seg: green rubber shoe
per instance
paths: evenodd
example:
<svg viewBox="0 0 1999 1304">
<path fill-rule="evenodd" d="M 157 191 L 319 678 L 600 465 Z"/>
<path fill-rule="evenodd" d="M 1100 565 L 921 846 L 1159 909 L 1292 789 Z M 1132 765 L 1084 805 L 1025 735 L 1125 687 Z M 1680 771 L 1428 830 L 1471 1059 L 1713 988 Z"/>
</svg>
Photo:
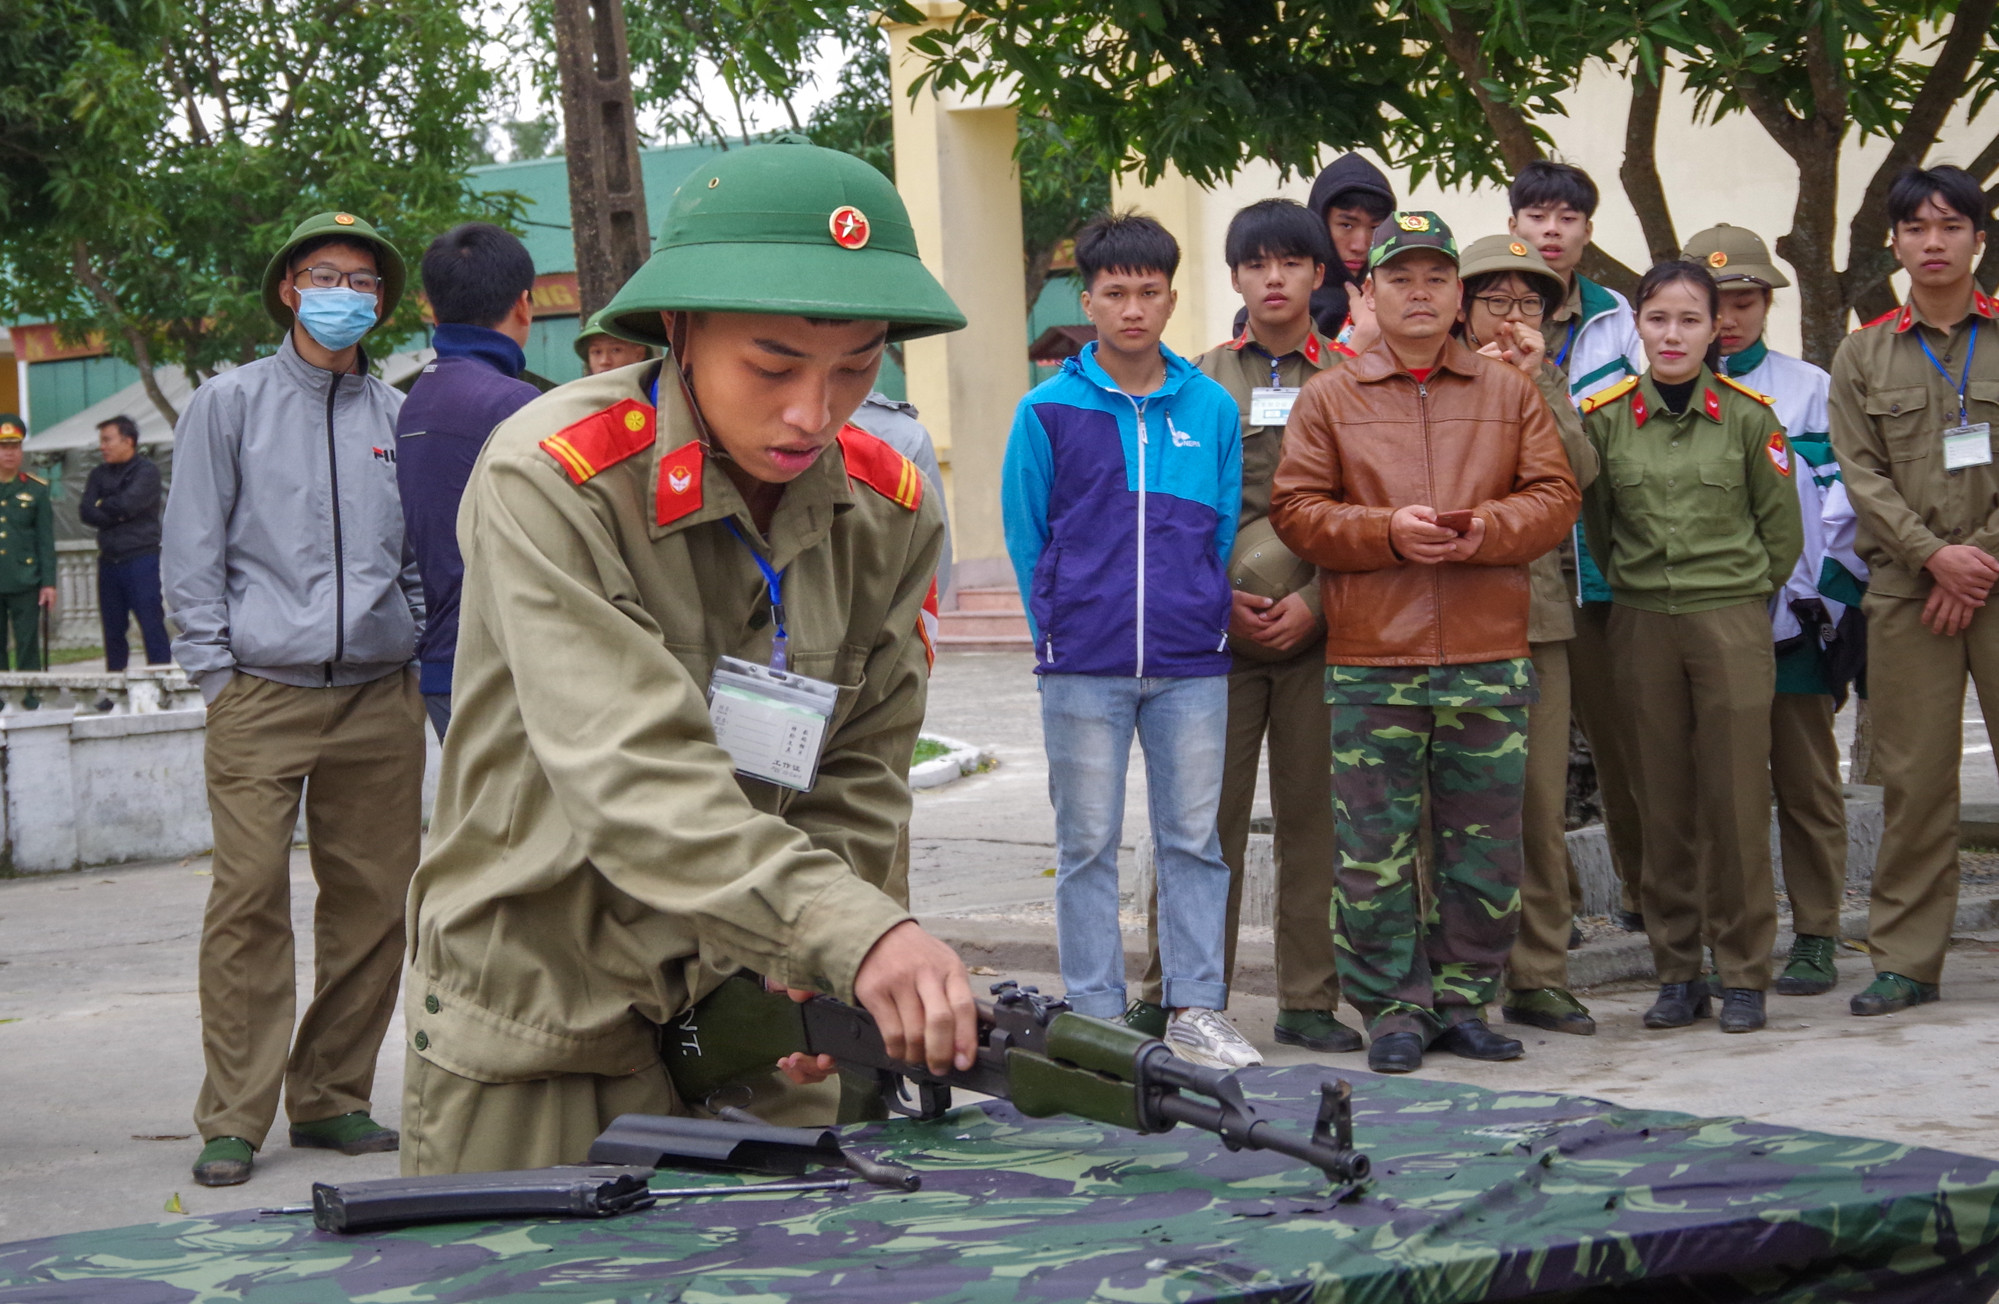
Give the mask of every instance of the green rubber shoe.
<svg viewBox="0 0 1999 1304">
<path fill-rule="evenodd" d="M 212 1139 L 205 1144 L 192 1170 L 193 1178 L 202 1186 L 215 1187 L 242 1184 L 250 1178 L 253 1169 L 254 1149 L 246 1139 L 226 1136 Z"/>
<path fill-rule="evenodd" d="M 399 1147 L 399 1133 L 376 1123 L 365 1111 L 357 1111 L 327 1119 L 306 1123 L 292 1123 L 289 1132 L 290 1145 L 296 1148 L 316 1148 L 336 1150 L 348 1155 L 397 1151 Z"/>
<path fill-rule="evenodd" d="M 1898 974 L 1884 972 L 1878 974 L 1866 989 L 1852 998 L 1850 1008 L 1854 1015 L 1863 1017 L 1889 1014 L 1940 1000 L 1940 986 L 1921 983 Z"/>
<path fill-rule="evenodd" d="M 1537 1027 L 1551 1031 L 1587 1036 L 1596 1033 L 1596 1025 L 1588 1010 L 1567 989 L 1555 988 L 1509 990 L 1502 1001 L 1501 1011 L 1503 1022 Z"/>
<path fill-rule="evenodd" d="M 1320 1053 L 1347 1053 L 1361 1050 L 1365 1043 L 1361 1033 L 1340 1023 L 1334 1013 L 1328 1010 L 1279 1010 L 1273 1035 L 1279 1043 L 1298 1046 Z"/>
<path fill-rule="evenodd" d="M 1830 936 L 1798 935 L 1794 940 L 1785 969 L 1775 983 L 1776 993 L 1788 995 L 1816 995 L 1832 990 L 1838 980 L 1835 966 L 1836 940 Z"/>
<path fill-rule="evenodd" d="M 1133 999 L 1121 1019 L 1124 1025 L 1154 1038 L 1163 1038 L 1167 1027 L 1169 1016 L 1165 1007 L 1140 999 Z"/>
</svg>

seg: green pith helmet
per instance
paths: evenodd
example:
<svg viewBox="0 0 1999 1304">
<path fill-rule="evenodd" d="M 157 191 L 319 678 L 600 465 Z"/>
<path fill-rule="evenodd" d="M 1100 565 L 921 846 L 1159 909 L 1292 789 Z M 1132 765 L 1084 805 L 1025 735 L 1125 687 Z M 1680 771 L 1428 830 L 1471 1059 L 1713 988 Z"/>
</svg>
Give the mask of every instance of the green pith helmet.
<svg viewBox="0 0 1999 1304">
<path fill-rule="evenodd" d="M 1238 533 L 1227 568 L 1231 589 L 1249 594 L 1278 601 L 1311 581 L 1316 567 L 1293 554 L 1278 538 L 1267 517 L 1252 522 Z M 1232 651 L 1253 661 L 1266 662 L 1284 661 L 1297 653 L 1298 648 L 1274 649 L 1253 640 L 1230 635 L 1227 642 Z"/>
<path fill-rule="evenodd" d="M 1461 255 L 1460 275 L 1465 280 L 1489 273 L 1514 273 L 1530 283 L 1542 282 L 1558 304 L 1567 295 L 1567 287 L 1560 276 L 1548 266 L 1537 250 L 1512 235 L 1495 235 L 1477 239 Z"/>
<path fill-rule="evenodd" d="M 614 334 L 603 325 L 604 309 L 591 315 L 577 335 L 574 342 L 574 352 L 588 366 L 590 345 L 594 339 L 603 338 L 623 340 L 623 336 Z"/>
<path fill-rule="evenodd" d="M 674 192 L 653 253 L 599 315 L 606 332 L 658 348 L 668 345 L 661 311 L 718 311 L 888 322 L 891 342 L 964 328 L 967 320 L 920 260 L 905 206 L 891 183 L 878 170 L 852 156 L 798 140 L 726 151 L 688 175 Z"/>
<path fill-rule="evenodd" d="M 268 313 L 282 327 L 289 329 L 293 321 L 293 312 L 281 299 L 279 291 L 286 278 L 287 266 L 293 251 L 303 243 L 321 236 L 338 236 L 374 248 L 383 285 L 382 302 L 377 322 L 386 321 L 398 305 L 406 285 L 406 268 L 400 253 L 364 219 L 345 212 L 326 212 L 307 219 L 296 228 L 268 265 L 263 281 L 263 302 Z"/>
<path fill-rule="evenodd" d="M 1685 260 L 1706 266 L 1718 285 L 1727 286 L 1732 282 L 1749 282 L 1761 288 L 1783 288 L 1792 285 L 1787 276 L 1776 266 L 1764 241 L 1751 230 L 1723 223 L 1698 233 L 1688 240 L 1682 255 Z"/>
</svg>

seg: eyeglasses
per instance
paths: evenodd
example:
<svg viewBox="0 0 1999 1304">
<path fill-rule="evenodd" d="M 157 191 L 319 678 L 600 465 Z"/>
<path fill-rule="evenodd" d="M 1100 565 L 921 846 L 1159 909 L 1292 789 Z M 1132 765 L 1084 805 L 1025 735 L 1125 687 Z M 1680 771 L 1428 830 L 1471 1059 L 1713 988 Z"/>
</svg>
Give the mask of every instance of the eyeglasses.
<svg viewBox="0 0 1999 1304">
<path fill-rule="evenodd" d="M 1531 320 L 1539 319 L 1545 315 L 1546 309 L 1543 299 L 1537 295 L 1524 296 L 1518 298 L 1501 295 L 1476 295 L 1476 301 L 1483 305 L 1491 315 L 1502 318 L 1515 315 Z"/>
<path fill-rule="evenodd" d="M 356 292 L 364 294 L 374 294 L 382 287 L 382 280 L 378 273 L 370 271 L 343 272 L 331 265 L 319 264 L 294 272 L 294 284 L 298 275 L 308 276 L 312 288 L 332 288 L 345 284 Z"/>
</svg>

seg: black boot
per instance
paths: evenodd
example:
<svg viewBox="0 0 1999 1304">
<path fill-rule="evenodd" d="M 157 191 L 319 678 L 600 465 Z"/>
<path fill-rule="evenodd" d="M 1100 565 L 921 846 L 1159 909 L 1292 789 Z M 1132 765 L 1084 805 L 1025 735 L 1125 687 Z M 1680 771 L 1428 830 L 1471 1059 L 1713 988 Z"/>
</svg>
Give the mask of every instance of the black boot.
<svg viewBox="0 0 1999 1304">
<path fill-rule="evenodd" d="M 1451 1024 L 1432 1043 L 1432 1047 L 1469 1059 L 1492 1061 L 1502 1061 L 1520 1057 L 1524 1044 L 1490 1029 L 1483 1019 L 1472 1019 Z"/>
<path fill-rule="evenodd" d="M 1405 1073 L 1421 1068 L 1424 1048 L 1422 1037 L 1412 1032 L 1393 1032 L 1375 1035 L 1368 1050 L 1368 1062 L 1370 1069 L 1378 1073 Z"/>
<path fill-rule="evenodd" d="M 1726 1033 L 1743 1033 L 1763 1029 L 1766 1023 L 1765 994 L 1762 990 L 1729 988 L 1723 992 L 1723 1005 L 1719 1018 L 1720 1030 Z"/>
<path fill-rule="evenodd" d="M 1643 1017 L 1644 1027 L 1651 1029 L 1664 1029 L 1690 1026 L 1696 1020 L 1711 1016 L 1710 996 L 1704 978 L 1689 982 L 1662 984 L 1654 1004 Z"/>
</svg>

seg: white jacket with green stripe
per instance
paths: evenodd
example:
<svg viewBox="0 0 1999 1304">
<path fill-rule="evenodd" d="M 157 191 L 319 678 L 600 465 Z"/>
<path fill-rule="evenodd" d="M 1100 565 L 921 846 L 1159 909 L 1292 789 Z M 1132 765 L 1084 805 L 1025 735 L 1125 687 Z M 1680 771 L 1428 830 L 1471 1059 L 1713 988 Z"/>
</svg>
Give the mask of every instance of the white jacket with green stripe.
<svg viewBox="0 0 1999 1304">
<path fill-rule="evenodd" d="M 1643 344 L 1636 330 L 1633 310 L 1622 295 L 1577 274 L 1581 300 L 1580 322 L 1572 339 L 1551 358 L 1567 377 L 1570 400 L 1579 409 L 1584 400 L 1629 375 L 1644 375 L 1647 365 Z M 1577 602 L 1610 602 L 1611 592 L 1590 555 L 1579 524 L 1573 533 L 1577 560 L 1576 595 Z"/>
</svg>

